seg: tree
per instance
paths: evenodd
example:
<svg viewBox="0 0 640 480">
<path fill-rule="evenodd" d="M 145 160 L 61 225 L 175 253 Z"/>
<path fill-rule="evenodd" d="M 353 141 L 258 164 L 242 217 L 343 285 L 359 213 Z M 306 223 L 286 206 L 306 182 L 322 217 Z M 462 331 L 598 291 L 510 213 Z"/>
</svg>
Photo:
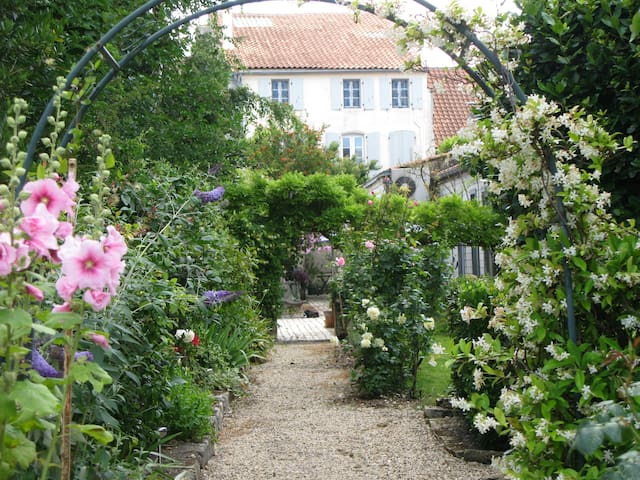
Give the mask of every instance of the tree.
<svg viewBox="0 0 640 480">
<path fill-rule="evenodd" d="M 626 0 L 615 2 L 563 0 L 521 0 L 522 13 L 516 20 L 524 23 L 526 32 L 532 41 L 522 45 L 519 66 L 514 72 L 517 79 L 526 91 L 542 94 L 566 108 L 578 105 L 601 120 L 608 130 L 632 136 L 636 144 L 640 139 L 640 66 L 638 59 L 640 52 L 640 40 L 637 36 L 640 22 L 640 0 Z M 603 188 L 612 193 L 613 213 L 619 218 L 634 218 L 640 221 L 640 193 L 636 187 L 640 178 L 640 163 L 637 152 L 620 152 L 613 161 L 604 164 L 602 179 Z"/>
</svg>

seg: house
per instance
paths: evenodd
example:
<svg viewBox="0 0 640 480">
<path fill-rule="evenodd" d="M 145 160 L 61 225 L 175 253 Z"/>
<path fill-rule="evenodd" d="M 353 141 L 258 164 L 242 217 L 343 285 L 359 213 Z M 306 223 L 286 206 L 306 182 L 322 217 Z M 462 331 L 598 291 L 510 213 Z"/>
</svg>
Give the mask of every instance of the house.
<svg viewBox="0 0 640 480">
<path fill-rule="evenodd" d="M 435 149 L 433 122 L 433 104 L 425 72 L 404 70 L 406 57 L 401 54 L 394 39 L 394 23 L 363 11 L 355 18 L 353 13 L 244 14 L 228 11 L 220 15 L 220 22 L 234 42 L 229 51 L 246 69 L 237 73 L 236 81 L 273 100 L 291 104 L 302 120 L 315 129 L 324 129 L 324 144 L 338 142 L 341 154 L 364 162 L 375 161 L 382 170 L 423 158 Z"/>
</svg>

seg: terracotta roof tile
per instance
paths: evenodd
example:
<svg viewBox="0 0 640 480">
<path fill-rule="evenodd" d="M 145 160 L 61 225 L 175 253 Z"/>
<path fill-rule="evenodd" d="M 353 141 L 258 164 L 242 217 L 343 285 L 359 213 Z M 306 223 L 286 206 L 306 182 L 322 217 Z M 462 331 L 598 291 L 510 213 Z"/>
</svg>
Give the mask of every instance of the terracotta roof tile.
<svg viewBox="0 0 640 480">
<path fill-rule="evenodd" d="M 241 63 L 249 69 L 298 69 L 399 70 L 403 66 L 404 58 L 399 52 L 394 39 L 392 23 L 375 15 L 362 12 L 358 22 L 354 22 L 354 16 L 350 13 L 325 13 L 319 14 L 307 13 L 285 14 L 233 14 L 233 36 L 238 42 L 235 52 Z"/>
<path fill-rule="evenodd" d="M 433 96 L 434 118 L 434 139 L 437 147 L 444 139 L 456 135 L 459 130 L 466 125 L 471 115 L 471 106 L 474 102 L 474 96 L 470 91 L 471 81 L 462 70 L 454 68 L 427 68 L 427 80 Z"/>
</svg>

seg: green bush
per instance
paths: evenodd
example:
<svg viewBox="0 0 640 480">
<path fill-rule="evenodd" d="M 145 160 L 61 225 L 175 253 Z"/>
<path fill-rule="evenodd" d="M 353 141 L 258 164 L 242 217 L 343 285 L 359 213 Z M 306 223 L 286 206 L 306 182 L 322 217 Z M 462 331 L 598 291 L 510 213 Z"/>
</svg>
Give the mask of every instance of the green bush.
<svg viewBox="0 0 640 480">
<path fill-rule="evenodd" d="M 190 383 L 182 383 L 171 388 L 167 400 L 167 405 L 163 412 L 163 425 L 167 427 L 169 434 L 179 433 L 177 437 L 183 440 L 193 440 L 197 441 L 213 432 L 211 418 L 213 411 L 212 406 L 213 402 L 211 393 Z"/>
</svg>

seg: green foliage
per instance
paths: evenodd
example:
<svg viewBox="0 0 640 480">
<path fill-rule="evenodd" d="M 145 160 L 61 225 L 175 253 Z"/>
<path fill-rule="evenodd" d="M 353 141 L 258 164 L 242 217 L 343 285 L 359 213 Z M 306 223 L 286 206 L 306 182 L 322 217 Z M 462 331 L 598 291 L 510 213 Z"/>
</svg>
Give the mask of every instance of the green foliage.
<svg viewBox="0 0 640 480">
<path fill-rule="evenodd" d="M 636 60 L 640 52 L 640 44 L 637 37 L 639 0 L 615 2 L 563 0 L 551 3 L 540 0 L 521 1 L 522 12 L 516 21 L 525 22 L 525 31 L 532 39 L 521 48 L 520 69 L 515 70 L 518 80 L 526 91 L 540 93 L 559 103 L 566 109 L 578 105 L 601 120 L 608 130 L 631 136 L 636 143 L 640 140 L 638 121 L 640 110 L 639 90 L 640 66 Z M 635 152 L 620 152 L 614 161 L 604 163 L 602 187 L 612 193 L 612 212 L 620 219 L 631 218 L 640 219 L 637 185 L 640 166 Z"/>
<path fill-rule="evenodd" d="M 212 426 L 210 418 L 213 414 L 212 403 L 212 396 L 209 392 L 192 384 L 186 383 L 182 383 L 172 387 L 167 398 L 167 406 L 163 411 L 163 418 L 164 424 L 167 428 L 169 433 L 173 434 L 179 432 L 178 438 L 185 440 L 200 440 L 205 436 L 212 433 Z"/>
</svg>

